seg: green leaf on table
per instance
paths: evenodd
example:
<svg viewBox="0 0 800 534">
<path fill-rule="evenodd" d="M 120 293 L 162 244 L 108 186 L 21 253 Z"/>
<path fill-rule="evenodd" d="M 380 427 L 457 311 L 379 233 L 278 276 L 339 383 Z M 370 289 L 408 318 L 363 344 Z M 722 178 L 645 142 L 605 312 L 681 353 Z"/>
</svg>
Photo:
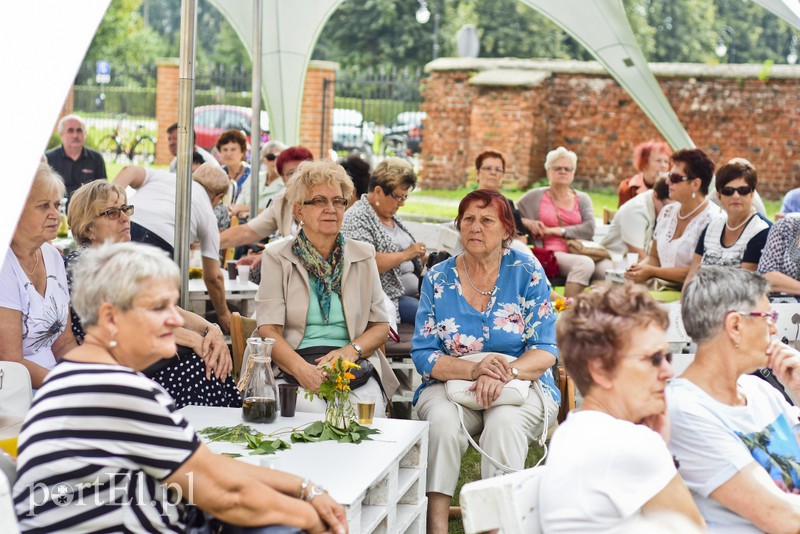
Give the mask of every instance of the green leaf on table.
<svg viewBox="0 0 800 534">
<path fill-rule="evenodd" d="M 319 437 L 322 433 L 325 428 L 325 424 L 321 421 L 316 421 L 307 427 L 303 432 L 305 435 L 310 436 Z"/>
<path fill-rule="evenodd" d="M 239 453 L 226 453 L 224 452 L 220 455 L 232 458 L 236 458 L 243 457 L 243 455 Z"/>
</svg>

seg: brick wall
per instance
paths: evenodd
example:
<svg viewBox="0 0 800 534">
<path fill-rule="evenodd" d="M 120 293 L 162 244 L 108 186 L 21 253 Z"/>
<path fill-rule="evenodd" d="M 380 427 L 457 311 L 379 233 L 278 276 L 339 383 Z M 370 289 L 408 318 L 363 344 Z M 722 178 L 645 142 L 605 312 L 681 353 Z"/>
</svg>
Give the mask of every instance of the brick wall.
<svg viewBox="0 0 800 534">
<path fill-rule="evenodd" d="M 507 154 L 507 181 L 524 188 L 543 177 L 545 153 L 562 144 L 577 153 L 579 158 L 576 180 L 580 186 L 616 186 L 620 180 L 633 174 L 633 148 L 641 141 L 660 136 L 654 126 L 622 88 L 596 62 L 561 62 L 528 60 L 444 59 L 428 64 L 429 77 L 424 85 L 422 109 L 427 112 L 422 150 L 423 156 L 422 185 L 435 188 L 455 188 L 474 178 L 474 157 L 489 146 Z M 797 138 L 800 133 L 800 66 L 774 66 L 767 81 L 760 80 L 761 65 L 696 65 L 656 64 L 651 65 L 663 90 L 693 141 L 719 163 L 736 156 L 748 158 L 759 170 L 759 188 L 766 197 L 778 198 L 787 189 L 800 186 Z"/>
<path fill-rule="evenodd" d="M 300 144 L 308 148 L 314 155 L 315 159 L 328 159 L 327 150 L 323 150 L 322 137 L 324 135 L 326 147 L 331 145 L 331 132 L 333 113 L 335 71 L 338 67 L 338 63 L 313 60 L 309 65 L 306 76 L 302 104 L 300 124 Z M 322 132 L 323 120 L 323 99 L 326 103 L 325 110 L 325 133 Z M 329 80 L 326 95 L 325 80 Z"/>
<path fill-rule="evenodd" d="M 156 164 L 168 165 L 174 157 L 169 150 L 167 140 L 167 127 L 177 122 L 179 105 L 179 60 L 175 58 L 163 58 L 158 61 L 157 68 L 156 120 L 158 124 L 156 154 Z"/>
</svg>

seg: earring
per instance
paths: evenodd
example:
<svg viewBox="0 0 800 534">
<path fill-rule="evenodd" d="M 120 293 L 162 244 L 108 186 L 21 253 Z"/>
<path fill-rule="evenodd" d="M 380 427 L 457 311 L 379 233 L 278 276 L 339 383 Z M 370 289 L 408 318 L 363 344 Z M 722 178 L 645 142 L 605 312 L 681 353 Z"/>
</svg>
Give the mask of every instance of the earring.
<svg viewBox="0 0 800 534">
<path fill-rule="evenodd" d="M 692 199 L 695 199 L 696 198 L 696 194 L 694 191 L 692 194 Z"/>
<path fill-rule="evenodd" d="M 380 201 L 377 201 L 376 199 L 375 204 L 376 206 L 380 206 Z"/>
<path fill-rule="evenodd" d="M 109 349 L 113 349 L 117 347 L 118 346 L 118 342 L 115 340 L 113 339 L 109 341 Z"/>
</svg>

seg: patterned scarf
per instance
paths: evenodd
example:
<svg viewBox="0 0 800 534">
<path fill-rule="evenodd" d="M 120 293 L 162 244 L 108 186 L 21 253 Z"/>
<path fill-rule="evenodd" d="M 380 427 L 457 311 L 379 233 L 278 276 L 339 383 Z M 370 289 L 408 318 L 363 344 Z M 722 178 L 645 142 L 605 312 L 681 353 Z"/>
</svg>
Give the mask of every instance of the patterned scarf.
<svg viewBox="0 0 800 534">
<path fill-rule="evenodd" d="M 343 252 L 345 240 L 341 233 L 337 234 L 336 242 L 329 258 L 323 258 L 317 251 L 307 238 L 302 230 L 295 240 L 291 250 L 297 256 L 303 266 L 311 277 L 312 286 L 317 296 L 325 325 L 329 320 L 331 297 L 331 291 L 335 292 L 342 299 L 342 279 L 344 263 L 343 258 Z"/>
</svg>

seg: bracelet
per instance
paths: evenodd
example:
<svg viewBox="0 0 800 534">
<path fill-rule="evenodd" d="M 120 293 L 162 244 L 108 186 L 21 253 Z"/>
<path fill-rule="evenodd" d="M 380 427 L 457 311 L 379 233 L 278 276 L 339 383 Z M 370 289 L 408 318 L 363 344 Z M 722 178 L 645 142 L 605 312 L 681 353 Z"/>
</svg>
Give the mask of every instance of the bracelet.
<svg viewBox="0 0 800 534">
<path fill-rule="evenodd" d="M 217 323 L 209 323 L 209 326 L 206 326 L 205 331 L 204 329 L 203 337 L 206 337 L 210 330 L 211 326 L 214 326 L 220 329 L 221 329 Z"/>
<path fill-rule="evenodd" d="M 310 479 L 306 478 L 301 482 L 300 489 L 300 491 L 298 497 L 299 499 L 303 499 L 304 500 L 306 488 L 311 484 Z"/>
</svg>

